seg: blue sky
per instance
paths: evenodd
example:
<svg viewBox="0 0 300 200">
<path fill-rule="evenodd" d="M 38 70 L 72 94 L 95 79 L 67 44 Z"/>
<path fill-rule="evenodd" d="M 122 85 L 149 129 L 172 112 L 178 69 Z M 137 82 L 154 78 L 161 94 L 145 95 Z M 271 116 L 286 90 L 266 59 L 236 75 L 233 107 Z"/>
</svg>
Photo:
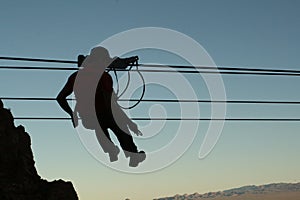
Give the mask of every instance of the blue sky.
<svg viewBox="0 0 300 200">
<path fill-rule="evenodd" d="M 11 56 L 65 59 L 75 60 L 79 53 L 87 54 L 91 48 L 112 35 L 132 28 L 145 27 L 163 27 L 181 32 L 191 37 L 204 47 L 218 66 L 237 66 L 288 69 L 299 69 L 300 60 L 297 54 L 300 50 L 299 40 L 300 30 L 300 15 L 298 11 L 300 4 L 297 0 L 233 0 L 219 1 L 215 0 L 183 1 L 135 1 L 131 0 L 105 1 L 13 1 L 1 1 L 0 14 L 1 32 L 0 45 L 0 56 Z M 72 181 L 81 199 L 150 199 L 155 197 L 173 195 L 177 193 L 186 193 L 214 191 L 249 184 L 260 184 L 274 182 L 289 182 L 300 181 L 299 138 L 300 123 L 295 122 L 226 122 L 220 140 L 209 156 L 202 160 L 198 160 L 199 147 L 203 139 L 208 122 L 200 122 L 200 129 L 194 142 L 187 152 L 171 166 L 157 172 L 136 175 L 119 172 L 106 167 L 93 158 L 85 149 L 70 122 L 62 121 L 16 121 L 16 125 L 23 124 L 30 135 L 37 168 L 41 176 L 50 180 L 61 178 Z M 297 77 L 235 76 L 223 75 L 227 99 L 238 100 L 285 100 L 298 101 L 300 96 L 297 89 L 300 81 Z M 0 70 L 0 96 L 27 97 L 55 97 L 71 72 L 27 71 Z M 237 117 L 299 118 L 299 106 L 249 105 L 228 105 L 228 117 Z M 4 101 L 5 106 L 11 108 L 14 116 L 66 116 L 55 102 L 22 102 Z M 153 53 L 142 52 L 141 62 L 181 64 L 182 60 L 164 54 L 157 56 Z M 196 87 L 198 79 L 194 77 L 189 77 L 196 89 L 198 97 L 206 99 L 207 93 L 203 85 Z M 42 63 L 25 63 L 0 61 L 1 65 L 32 65 L 47 66 Z M 152 93 L 147 92 L 148 97 L 159 96 L 162 92 L 154 89 Z M 143 110 L 140 106 L 132 114 L 143 115 Z M 168 135 L 172 128 L 166 127 L 164 134 Z M 171 122 L 167 126 L 174 127 L 178 125 Z M 206 115 L 206 105 L 201 105 Z M 143 148 L 143 142 L 138 145 Z"/>
</svg>

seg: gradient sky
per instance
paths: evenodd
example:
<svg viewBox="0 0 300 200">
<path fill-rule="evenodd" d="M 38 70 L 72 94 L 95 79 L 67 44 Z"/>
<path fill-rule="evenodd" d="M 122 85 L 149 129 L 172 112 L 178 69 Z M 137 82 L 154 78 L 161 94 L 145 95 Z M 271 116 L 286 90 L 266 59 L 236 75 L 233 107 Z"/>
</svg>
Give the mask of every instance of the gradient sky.
<svg viewBox="0 0 300 200">
<path fill-rule="evenodd" d="M 277 69 L 299 69 L 300 36 L 300 2 L 296 0 L 242 0 L 146 1 L 129 0 L 101 1 L 18 1 L 1 1 L 0 12 L 1 35 L 0 40 L 0 56 L 11 56 L 64 59 L 75 60 L 79 53 L 87 54 L 91 48 L 112 35 L 133 28 L 148 26 L 170 28 L 190 36 L 204 47 L 218 66 L 259 67 Z M 135 175 L 115 171 L 101 164 L 90 155 L 82 144 L 75 129 L 66 121 L 15 121 L 16 125 L 22 124 L 30 135 L 37 168 L 40 175 L 48 180 L 61 179 L 72 181 L 80 198 L 85 200 L 108 199 L 149 199 L 177 194 L 214 191 L 250 184 L 261 184 L 275 182 L 300 182 L 300 144 L 300 122 L 226 122 L 220 139 L 213 151 L 203 160 L 198 159 L 199 147 L 203 139 L 207 122 L 200 122 L 201 127 L 195 141 L 186 153 L 179 160 L 169 167 L 153 173 Z M 295 77 L 239 76 L 223 75 L 227 97 L 231 100 L 276 100 L 299 101 L 300 95 L 298 91 L 300 79 Z M 21 97 L 55 97 L 71 72 L 0 70 L 0 96 Z M 276 105 L 228 105 L 227 117 L 300 118 L 299 106 Z M 66 117 L 65 113 L 59 108 L 56 102 L 34 102 L 4 101 L 5 106 L 12 109 L 14 116 L 31 116 Z M 182 64 L 181 61 L 167 55 L 154 56 L 153 52 L 148 54 L 144 52 L 140 62 Z M 49 64 L 12 62 L 0 61 L 0 65 L 25 65 L 54 66 Z M 153 93 L 147 92 L 147 97 L 160 97 L 161 93 L 153 89 Z M 202 88 L 197 88 L 199 98 L 206 99 L 207 93 L 201 94 Z M 142 116 L 143 110 L 136 110 L 132 113 Z M 166 129 L 164 135 L 173 129 Z M 190 78 L 194 83 L 197 79 Z M 141 149 L 143 143 L 138 143 Z"/>
</svg>

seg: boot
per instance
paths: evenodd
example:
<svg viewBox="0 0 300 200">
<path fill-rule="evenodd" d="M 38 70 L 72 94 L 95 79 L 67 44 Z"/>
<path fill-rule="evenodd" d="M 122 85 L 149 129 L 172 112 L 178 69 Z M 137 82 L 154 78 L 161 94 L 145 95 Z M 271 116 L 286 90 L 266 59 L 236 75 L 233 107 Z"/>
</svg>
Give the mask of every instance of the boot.
<svg viewBox="0 0 300 200">
<path fill-rule="evenodd" d="M 114 162 L 118 160 L 118 155 L 120 152 L 120 148 L 119 150 L 118 146 L 115 146 L 115 147 L 112 151 L 108 152 L 110 158 L 110 162 Z"/>
<path fill-rule="evenodd" d="M 129 158 L 130 156 L 129 166 L 132 167 L 137 167 L 139 163 L 144 161 L 146 157 L 146 155 L 144 151 L 140 151 L 136 153 L 130 153 Z"/>
</svg>

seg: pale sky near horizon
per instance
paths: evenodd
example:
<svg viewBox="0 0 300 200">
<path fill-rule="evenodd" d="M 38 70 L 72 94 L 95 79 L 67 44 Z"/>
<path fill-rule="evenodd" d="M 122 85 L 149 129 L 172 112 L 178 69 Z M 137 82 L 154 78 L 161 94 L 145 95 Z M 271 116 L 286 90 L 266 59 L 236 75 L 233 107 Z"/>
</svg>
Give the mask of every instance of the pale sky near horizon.
<svg viewBox="0 0 300 200">
<path fill-rule="evenodd" d="M 300 25 L 299 0 L 241 0 L 141 1 L 134 0 L 102 1 L 22 1 L 1 1 L 0 12 L 1 32 L 0 45 L 0 56 L 11 56 L 75 60 L 78 54 L 88 54 L 90 49 L 114 34 L 134 28 L 145 27 L 162 27 L 182 32 L 195 40 L 203 46 L 218 66 L 231 66 L 278 69 L 300 69 L 299 45 Z M 278 182 L 300 182 L 300 162 L 299 158 L 300 146 L 300 122 L 226 122 L 219 141 L 209 156 L 202 160 L 198 159 L 199 147 L 203 140 L 208 123 L 200 121 L 200 129 L 193 143 L 180 159 L 170 166 L 155 172 L 143 174 L 132 174 L 119 172 L 105 166 L 95 159 L 84 147 L 76 131 L 68 121 L 15 121 L 16 125 L 22 124 L 31 137 L 37 170 L 42 177 L 49 180 L 60 179 L 71 180 L 81 200 L 105 199 L 110 200 L 131 198 L 131 200 L 150 199 L 187 193 L 215 191 L 245 185 Z M 244 76 L 222 75 L 228 100 L 274 100 L 299 101 L 300 97 L 298 90 L 300 81 L 299 77 L 263 76 Z M 0 97 L 55 97 L 71 72 L 51 71 L 32 71 L 0 70 Z M 227 117 L 238 118 L 300 118 L 299 105 L 227 105 Z M 5 107 L 11 108 L 14 116 L 66 117 L 65 113 L 59 108 L 56 102 L 40 102 L 4 101 Z M 143 51 L 139 54 L 141 62 L 179 64 L 183 61 L 167 54 L 158 55 L 154 52 Z M 31 63 L 0 61 L 0 65 L 66 66 L 57 64 Z M 191 81 L 196 90 L 197 96 L 202 99 L 209 97 L 205 88 L 197 87 L 197 79 L 192 77 Z M 169 122 L 161 134 L 163 139 L 168 140 L 174 127 L 178 126 L 177 122 Z M 162 91 L 155 87 L 147 91 L 146 97 L 158 97 L 165 98 Z M 140 104 L 132 113 L 133 117 L 147 116 L 146 105 L 143 109 Z M 140 149 L 152 149 L 157 145 L 136 140 Z M 203 118 L 209 111 L 206 105 L 200 105 L 203 110 Z M 145 122 L 136 122 L 141 125 Z"/>
</svg>

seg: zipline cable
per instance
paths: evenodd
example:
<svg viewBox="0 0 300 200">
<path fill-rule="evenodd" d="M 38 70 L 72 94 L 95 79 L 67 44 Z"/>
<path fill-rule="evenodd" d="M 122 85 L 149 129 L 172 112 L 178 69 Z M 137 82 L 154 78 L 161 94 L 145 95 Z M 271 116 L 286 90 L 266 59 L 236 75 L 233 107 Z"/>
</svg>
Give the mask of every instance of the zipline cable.
<svg viewBox="0 0 300 200">
<path fill-rule="evenodd" d="M 300 101 L 276 101 L 264 100 L 266 101 L 260 100 L 210 100 L 190 99 L 141 99 L 143 100 L 137 99 L 120 99 L 117 101 L 126 102 L 126 101 L 133 102 L 141 101 L 144 102 L 152 102 L 173 103 L 218 103 L 239 104 L 294 104 L 299 105 Z M 51 98 L 31 97 L 0 97 L 1 100 L 16 101 L 56 101 L 56 98 Z M 66 100 L 77 100 L 75 99 L 69 98 Z"/>
<path fill-rule="evenodd" d="M 248 72 L 230 71 L 204 71 L 186 70 L 151 70 L 142 69 L 138 70 L 141 72 L 156 73 L 173 73 L 192 74 L 217 74 L 236 75 L 255 75 L 272 76 L 300 76 L 300 73 L 284 73 L 266 72 Z M 125 70 L 117 70 L 120 71 L 127 71 Z M 133 71 L 137 71 L 135 70 L 130 70 Z"/>
<path fill-rule="evenodd" d="M 137 70 L 135 69 L 131 69 L 131 71 L 136 72 L 157 73 L 172 73 L 193 74 L 215 74 L 236 75 L 252 75 L 273 76 L 296 76 L 296 77 L 300 76 L 300 73 L 291 73 L 263 72 L 259 72 L 231 71 L 205 71 L 185 70 L 175 70 L 177 71 L 171 70 L 153 70 L 141 69 Z M 15 70 L 49 70 L 70 71 L 75 71 L 79 69 L 80 68 L 62 67 L 40 67 L 20 66 L 0 66 L 0 69 Z M 116 71 L 130 71 L 127 69 L 116 69 Z"/>
<path fill-rule="evenodd" d="M 39 62 L 56 63 L 61 63 L 72 64 L 76 64 L 79 62 L 75 61 L 67 60 L 49 59 L 42 59 L 32 58 L 16 57 L 5 57 L 1 56 L 0 59 L 1 60 L 6 60 L 23 61 L 30 61 Z"/>
<path fill-rule="evenodd" d="M 151 121 L 149 120 L 162 121 L 164 120 L 169 121 L 215 121 L 256 121 L 275 122 L 281 122 L 279 121 L 286 122 L 299 122 L 300 120 L 300 118 L 223 118 L 225 119 L 219 118 L 212 119 L 210 118 L 149 118 L 139 117 L 135 117 L 130 119 L 140 121 Z M 13 119 L 18 120 L 71 120 L 71 118 L 57 117 L 16 117 Z"/>
<path fill-rule="evenodd" d="M 229 67 L 222 66 L 224 67 L 203 66 L 192 66 L 174 65 L 167 65 L 155 64 L 157 65 L 149 64 L 140 64 L 140 66 L 147 68 L 163 68 L 182 69 L 201 69 L 220 70 L 239 71 L 245 71 L 264 72 L 275 72 L 294 73 L 300 73 L 300 70 L 291 70 L 273 69 L 268 69 L 264 68 L 262 69 L 254 68 L 250 68 L 232 67 L 227 66 Z"/>
<path fill-rule="evenodd" d="M 67 71 L 69 70 L 74 71 L 79 69 L 78 67 L 74 68 L 75 67 L 42 67 L 38 66 L 34 67 L 28 66 L 0 66 L 0 69 L 15 70 L 58 70 Z"/>
<path fill-rule="evenodd" d="M 177 69 L 177 71 L 167 70 L 145 70 L 141 69 L 140 72 L 168 72 L 191 73 L 199 73 L 198 71 L 193 70 L 181 70 L 184 69 L 195 69 L 214 70 L 212 71 L 200 71 L 200 73 L 213 73 L 213 71 L 219 70 L 214 73 L 231 74 L 246 74 L 251 75 L 249 74 L 256 75 L 286 75 L 297 74 L 294 76 L 298 76 L 300 74 L 300 70 L 294 70 L 272 69 L 261 68 L 237 67 L 224 67 L 202 66 L 195 66 L 173 65 L 166 65 L 158 64 L 160 65 L 148 64 L 141 64 L 137 65 L 139 66 L 147 68 L 166 68 Z M 76 64 L 79 62 L 77 61 L 66 60 L 48 59 L 25 58 L 17 57 L 0 57 L 0 60 L 6 60 L 27 61 L 46 62 L 55 63 L 59 63 Z M 0 66 L 0 69 L 28 69 L 51 70 L 78 70 L 78 68 L 46 67 L 38 67 L 6 66 Z M 248 73 L 250 72 L 261 72 L 259 73 Z M 239 73 L 232 73 L 230 72 L 235 71 Z M 224 71 L 217 72 L 222 69 Z M 122 69 L 118 71 L 123 71 Z M 245 72 L 247 73 L 240 73 Z"/>
</svg>

